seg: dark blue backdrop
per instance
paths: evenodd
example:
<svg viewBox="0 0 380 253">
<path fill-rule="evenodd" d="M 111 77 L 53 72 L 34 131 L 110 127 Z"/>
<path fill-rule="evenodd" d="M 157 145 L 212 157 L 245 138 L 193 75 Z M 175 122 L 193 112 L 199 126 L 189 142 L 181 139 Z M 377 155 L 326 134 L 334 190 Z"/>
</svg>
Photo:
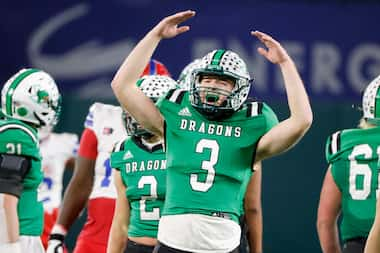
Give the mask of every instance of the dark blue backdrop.
<svg viewBox="0 0 380 253">
<path fill-rule="evenodd" d="M 228 48 L 239 52 L 247 62 L 255 81 L 251 94 L 265 100 L 274 108 L 280 119 L 284 119 L 288 114 L 287 106 L 277 68 L 273 66 L 256 53 L 257 41 L 249 35 L 249 30 L 256 29 L 269 33 L 282 42 L 296 61 L 311 98 L 315 121 L 310 131 L 296 147 L 285 154 L 264 162 L 263 181 L 264 234 L 264 252 L 320 252 L 315 226 L 319 192 L 327 164 L 324 159 L 324 144 L 328 135 L 339 129 L 353 127 L 360 116 L 359 112 L 351 109 L 350 104 L 360 102 L 360 92 L 370 80 L 380 73 L 380 34 L 377 29 L 380 22 L 380 4 L 324 3 L 273 3 L 273 1 L 230 0 L 176 0 L 134 0 L 50 1 L 46 0 L 32 1 L 0 1 L 0 45 L 2 50 L 0 60 L 0 83 L 4 81 L 21 67 L 29 66 L 38 67 L 52 73 L 64 94 L 63 114 L 58 129 L 80 133 L 89 105 L 95 101 L 115 102 L 109 83 L 122 60 L 141 37 L 164 16 L 185 9 L 195 9 L 198 15 L 187 23 L 191 26 L 191 31 L 175 39 L 163 41 L 154 56 L 166 64 L 175 78 L 187 63 L 214 48 Z M 67 240 L 71 248 L 75 242 L 76 228 Z"/>
<path fill-rule="evenodd" d="M 0 60 L 0 81 L 4 82 L 9 76 L 23 66 L 32 66 L 42 68 L 52 73 L 64 92 L 80 88 L 82 98 L 111 97 L 113 93 L 104 91 L 121 61 L 139 39 L 164 16 L 185 9 L 193 9 L 197 11 L 197 16 L 188 22 L 191 26 L 191 31 L 175 39 L 163 41 L 154 56 L 167 64 L 175 78 L 188 62 L 214 48 L 228 48 L 238 51 L 247 62 L 255 79 L 254 93 L 259 96 L 270 97 L 283 95 L 283 88 L 277 70 L 256 53 L 257 41 L 249 35 L 249 30 L 256 29 L 270 33 L 284 44 L 295 59 L 309 91 L 312 97 L 319 99 L 343 99 L 357 98 L 364 86 L 380 72 L 380 36 L 376 27 L 380 22 L 380 5 L 372 4 L 362 4 L 258 3 L 254 1 L 213 1 L 131 0 L 55 1 L 39 0 L 41 1 L 15 1 L 8 3 L 2 1 L 0 11 L 0 24 L 2 56 Z"/>
</svg>

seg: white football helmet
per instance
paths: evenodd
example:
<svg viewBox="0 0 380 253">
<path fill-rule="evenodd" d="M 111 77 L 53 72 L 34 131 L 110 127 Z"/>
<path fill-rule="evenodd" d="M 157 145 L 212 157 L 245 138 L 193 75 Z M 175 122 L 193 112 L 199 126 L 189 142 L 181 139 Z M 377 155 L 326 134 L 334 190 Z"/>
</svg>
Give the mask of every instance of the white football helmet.
<svg viewBox="0 0 380 253">
<path fill-rule="evenodd" d="M 380 88 L 379 90 L 380 84 L 380 75 L 379 75 L 367 86 L 364 92 L 362 100 L 363 118 L 367 120 L 370 124 L 380 125 Z"/>
<path fill-rule="evenodd" d="M 43 71 L 38 69 L 22 69 L 8 80 L 3 87 L 1 92 L 2 104 L 2 111 L 6 116 L 32 124 L 37 127 L 46 126 L 54 126 L 57 122 L 60 110 L 60 94 L 54 80 L 50 75 Z"/>
<path fill-rule="evenodd" d="M 192 72 L 191 80 L 190 95 L 189 99 L 193 107 L 194 107 L 201 113 L 209 119 L 214 120 L 229 117 L 234 112 L 238 110 L 246 100 L 250 91 L 251 79 L 246 64 L 239 56 L 239 55 L 229 50 L 219 49 L 221 50 L 215 50 L 209 53 L 204 57 L 202 59 L 197 69 Z M 214 88 L 210 91 L 206 88 L 200 88 L 200 83 L 203 75 L 208 75 L 225 76 L 234 81 L 235 85 L 231 93 L 227 95 L 224 90 L 219 90 Z M 219 106 L 203 103 L 200 98 L 201 91 L 205 92 L 211 92 L 214 94 L 220 93 L 221 97 L 228 95 L 223 105 Z"/>
<path fill-rule="evenodd" d="M 157 75 L 151 75 L 149 76 L 144 76 L 137 81 L 137 85 L 147 97 L 151 98 L 155 102 L 162 97 L 166 95 L 169 90 L 178 88 L 176 81 L 171 78 L 167 76 Z M 147 138 L 153 135 L 143 128 L 130 114 L 126 112 L 123 116 L 125 117 L 127 133 L 129 135 L 141 136 Z"/>
<path fill-rule="evenodd" d="M 181 89 L 190 90 L 191 82 L 191 78 L 193 71 L 201 67 L 201 59 L 195 59 L 187 65 L 184 68 L 181 72 L 177 81 L 178 84 Z"/>
</svg>

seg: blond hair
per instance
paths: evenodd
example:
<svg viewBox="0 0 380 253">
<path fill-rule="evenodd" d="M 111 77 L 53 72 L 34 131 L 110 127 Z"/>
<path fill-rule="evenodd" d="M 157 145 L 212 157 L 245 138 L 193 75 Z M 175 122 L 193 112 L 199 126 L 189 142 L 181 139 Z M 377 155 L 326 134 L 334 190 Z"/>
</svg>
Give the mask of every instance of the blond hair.
<svg viewBox="0 0 380 253">
<path fill-rule="evenodd" d="M 358 127 L 362 129 L 366 129 L 376 127 L 376 125 L 369 123 L 365 118 L 361 118 L 359 122 Z"/>
</svg>

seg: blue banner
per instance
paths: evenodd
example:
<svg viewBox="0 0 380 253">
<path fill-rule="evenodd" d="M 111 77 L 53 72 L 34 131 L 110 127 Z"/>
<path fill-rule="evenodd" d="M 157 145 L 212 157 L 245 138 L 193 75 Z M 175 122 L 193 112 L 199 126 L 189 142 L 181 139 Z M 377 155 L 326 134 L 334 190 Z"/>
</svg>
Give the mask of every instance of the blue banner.
<svg viewBox="0 0 380 253">
<path fill-rule="evenodd" d="M 284 90 L 279 70 L 255 52 L 259 42 L 248 33 L 252 30 L 260 30 L 270 34 L 284 45 L 295 61 L 311 97 L 317 99 L 358 99 L 363 88 L 376 76 L 380 74 L 380 34 L 377 26 L 380 22 L 380 4 L 302 4 L 254 3 L 254 1 L 176 1 L 130 0 L 56 1 L 53 6 L 51 1 L 41 0 L 22 3 L 15 1 L 11 3 L 2 2 L 0 10 L 1 38 L 0 44 L 3 51 L 0 60 L 0 81 L 5 82 L 8 77 L 20 68 L 29 66 L 41 68 L 51 73 L 64 92 L 73 92 L 84 98 L 109 98 L 113 96 L 109 84 L 116 70 L 133 46 L 163 17 L 180 10 L 193 9 L 198 12 L 196 17 L 186 23 L 192 27 L 189 32 L 173 39 L 161 42 L 154 57 L 167 65 L 174 78 L 177 78 L 182 68 L 193 59 L 201 56 L 214 48 L 227 48 L 237 51 L 247 63 L 254 78 L 254 85 L 251 92 L 253 96 L 264 97 L 283 97 Z"/>
</svg>

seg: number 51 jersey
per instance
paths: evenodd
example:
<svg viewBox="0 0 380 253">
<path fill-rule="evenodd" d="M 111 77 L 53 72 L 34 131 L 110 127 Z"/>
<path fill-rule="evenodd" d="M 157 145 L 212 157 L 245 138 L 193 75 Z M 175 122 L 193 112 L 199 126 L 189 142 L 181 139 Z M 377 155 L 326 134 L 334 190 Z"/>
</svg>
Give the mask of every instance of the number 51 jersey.
<svg viewBox="0 0 380 253">
<path fill-rule="evenodd" d="M 335 182 L 342 194 L 342 212 L 343 216 L 341 226 L 342 239 L 345 240 L 356 237 L 367 237 L 373 222 L 375 214 L 376 202 L 376 197 L 379 187 L 378 172 L 379 168 L 380 142 L 380 127 L 365 129 L 352 129 L 339 131 L 333 134 L 328 138 L 326 146 L 326 157 L 327 161 L 331 166 L 331 173 Z"/>
<path fill-rule="evenodd" d="M 113 181 L 112 169 L 110 165 L 110 156 L 115 143 L 127 137 L 125 126 L 123 122 L 122 111 L 122 107 L 101 103 L 94 103 L 90 108 L 85 123 L 85 127 L 93 131 L 97 140 L 97 154 L 95 168 L 95 176 L 93 188 L 89 198 L 91 199 L 103 197 L 104 198 L 116 198 L 116 190 Z"/>
</svg>

